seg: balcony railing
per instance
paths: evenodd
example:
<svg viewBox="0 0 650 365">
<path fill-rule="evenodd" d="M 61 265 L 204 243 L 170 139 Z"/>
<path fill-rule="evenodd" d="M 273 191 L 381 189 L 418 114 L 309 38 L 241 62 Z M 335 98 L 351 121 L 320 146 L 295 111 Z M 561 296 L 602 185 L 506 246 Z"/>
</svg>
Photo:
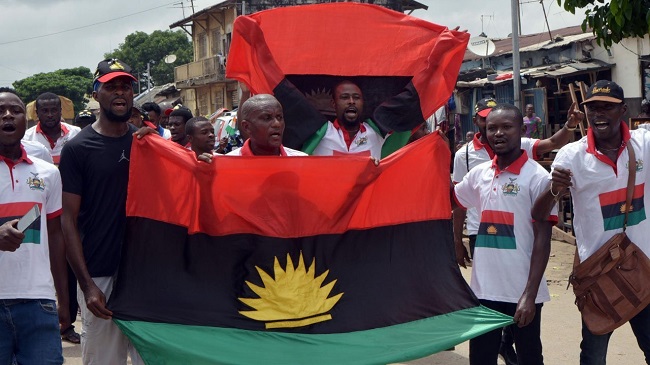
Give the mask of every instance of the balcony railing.
<svg viewBox="0 0 650 365">
<path fill-rule="evenodd" d="M 193 86 L 199 86 L 217 82 L 221 82 L 226 81 L 225 74 L 225 57 L 215 56 L 213 57 L 193 62 L 179 66 L 174 69 L 176 88 L 185 88 Z"/>
</svg>

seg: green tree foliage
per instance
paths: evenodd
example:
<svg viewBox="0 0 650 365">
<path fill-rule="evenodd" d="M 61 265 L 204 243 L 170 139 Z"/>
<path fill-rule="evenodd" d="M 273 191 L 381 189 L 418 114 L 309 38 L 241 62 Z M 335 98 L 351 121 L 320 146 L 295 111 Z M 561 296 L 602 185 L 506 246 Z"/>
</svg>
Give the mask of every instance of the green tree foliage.
<svg viewBox="0 0 650 365">
<path fill-rule="evenodd" d="M 153 80 L 156 85 L 160 85 L 174 81 L 174 67 L 182 64 L 191 62 L 193 58 L 193 51 L 192 44 L 187 35 L 181 30 L 174 31 L 168 30 L 163 31 L 157 30 L 148 35 L 144 32 L 138 31 L 128 35 L 123 43 L 116 49 L 112 52 L 105 54 L 105 58 L 118 58 L 133 68 L 133 72 L 136 77 L 138 72 L 141 74 L 147 70 L 147 62 L 154 61 L 151 66 L 151 74 Z M 163 59 L 172 53 L 178 57 L 173 64 L 166 64 Z"/>
<path fill-rule="evenodd" d="M 580 9 L 586 8 L 585 13 L 585 18 L 582 24 L 583 32 L 591 27 L 599 45 L 604 45 L 607 49 L 614 43 L 618 43 L 623 39 L 629 37 L 643 37 L 650 32 L 650 0 L 613 0 L 609 1 L 601 0 L 557 0 L 559 5 L 563 5 L 564 9 L 574 14 L 577 7 Z"/>
<path fill-rule="evenodd" d="M 21 80 L 15 81 L 13 85 L 17 92 L 26 103 L 35 100 L 38 95 L 45 92 L 51 92 L 68 98 L 72 100 L 74 104 L 75 112 L 83 110 L 88 100 L 86 96 L 92 93 L 93 76 L 90 70 L 86 67 L 79 67 L 70 69 L 61 69 L 53 72 L 36 74 Z"/>
</svg>

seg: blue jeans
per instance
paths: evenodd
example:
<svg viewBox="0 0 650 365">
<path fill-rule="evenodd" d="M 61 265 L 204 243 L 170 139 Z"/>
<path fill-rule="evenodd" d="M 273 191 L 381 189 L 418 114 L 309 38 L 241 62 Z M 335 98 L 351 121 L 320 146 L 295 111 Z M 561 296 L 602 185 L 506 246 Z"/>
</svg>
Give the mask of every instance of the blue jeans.
<svg viewBox="0 0 650 365">
<path fill-rule="evenodd" d="M 612 332 L 602 335 L 596 335 L 592 334 L 583 321 L 582 326 L 582 341 L 580 345 L 581 349 L 580 358 L 580 365 L 605 365 L 608 345 Z M 645 357 L 646 364 L 650 364 L 650 304 L 629 321 L 630 325 L 637 340 L 638 345 L 643 352 Z"/>
<path fill-rule="evenodd" d="M 24 299 L 11 299 L 7 300 L 0 300 L 0 365 L 11 365 L 14 357 L 18 364 L 41 365 L 59 365 L 63 363 L 62 348 L 59 327 L 58 315 L 56 305 L 53 300 Z"/>
</svg>

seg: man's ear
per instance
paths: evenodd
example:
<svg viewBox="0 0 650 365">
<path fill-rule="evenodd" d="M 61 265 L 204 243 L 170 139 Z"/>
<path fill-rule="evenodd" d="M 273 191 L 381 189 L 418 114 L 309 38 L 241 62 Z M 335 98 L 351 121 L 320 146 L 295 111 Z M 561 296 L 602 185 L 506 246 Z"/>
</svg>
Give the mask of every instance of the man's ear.
<svg viewBox="0 0 650 365">
<path fill-rule="evenodd" d="M 92 94 L 93 99 L 97 101 L 97 92 L 95 91 L 93 91 Z"/>
<path fill-rule="evenodd" d="M 246 135 L 250 136 L 250 122 L 247 120 L 243 119 L 240 123 L 241 128 L 246 134 Z"/>
</svg>

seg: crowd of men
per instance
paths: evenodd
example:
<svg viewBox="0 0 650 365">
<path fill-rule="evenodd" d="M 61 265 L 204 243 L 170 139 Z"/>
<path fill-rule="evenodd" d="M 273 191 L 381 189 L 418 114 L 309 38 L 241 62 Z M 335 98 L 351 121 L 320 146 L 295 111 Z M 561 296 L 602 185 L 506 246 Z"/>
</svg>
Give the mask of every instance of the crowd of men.
<svg viewBox="0 0 650 365">
<path fill-rule="evenodd" d="M 72 342 L 81 341 L 83 364 L 126 364 L 128 355 L 134 365 L 143 363 L 136 350 L 111 320 L 112 313 L 106 304 L 112 290 L 126 228 L 126 200 L 132 139 L 154 134 L 194 153 L 199 163 L 217 161 L 215 130 L 209 120 L 181 106 L 164 112 L 154 102 L 133 108 L 133 77 L 129 66 L 114 58 L 100 62 L 95 73 L 92 96 L 99 104 L 98 117 L 87 111 L 79 112 L 75 126 L 61 122 L 61 102 L 56 94 L 45 92 L 36 99 L 38 124 L 26 131 L 26 106 L 13 89 L 0 88 L 0 162 L 2 175 L 0 253 L 0 364 L 62 364 L 61 337 Z M 588 136 L 568 144 L 578 125 L 586 118 L 576 103 L 570 108 L 565 126 L 548 139 L 524 138 L 527 121 L 536 121 L 528 106 L 526 118 L 518 108 L 486 97 L 476 104 L 474 122 L 478 130 L 455 154 L 452 197 L 457 206 L 453 212 L 454 242 L 458 264 L 464 267 L 473 260 L 471 287 L 483 305 L 514 317 L 514 325 L 478 336 L 470 341 L 470 364 L 496 364 L 500 353 L 508 364 L 543 364 L 540 330 L 542 305 L 550 299 L 544 275 L 550 252 L 551 226 L 557 222 L 555 198 L 570 189 L 576 214 L 574 223 L 580 261 L 584 261 L 621 227 L 603 229 L 599 195 L 627 186 L 625 145 L 632 143 L 641 161 L 650 153 L 650 135 L 644 130 L 630 131 L 622 119 L 626 109 L 622 88 L 610 81 L 599 81 L 590 88 L 584 104 L 589 125 Z M 378 130 L 371 120 L 363 120 L 364 93 L 354 82 L 343 80 L 333 88 L 332 103 L 337 119 L 326 123 L 310 142 L 310 154 L 327 156 L 351 154 L 369 156 L 378 164 L 382 146 L 389 134 Z M 238 110 L 238 125 L 244 144 L 226 154 L 234 156 L 308 156 L 305 152 L 283 146 L 285 124 L 282 103 L 271 95 L 262 94 L 249 97 Z M 580 364 L 605 364 L 609 335 L 594 335 L 583 325 Z M 650 364 L 650 311 L 648 307 L 630 321 L 639 344 Z M 650 244 L 642 239 L 650 229 L 647 218 L 629 225 L 627 233 L 649 255 Z M 38 205 L 43 215 L 24 229 L 18 230 L 18 219 L 34 205 Z M 551 174 L 534 161 L 541 155 L 559 148 Z M 410 143 L 428 134 L 425 122 L 412 129 Z M 82 325 L 80 339 L 73 328 L 78 302 Z M 637 173 L 637 184 L 645 187 L 645 173 Z M 462 236 L 465 225 L 469 236 L 469 253 Z M 168 117 L 166 129 L 160 119 Z"/>
</svg>

